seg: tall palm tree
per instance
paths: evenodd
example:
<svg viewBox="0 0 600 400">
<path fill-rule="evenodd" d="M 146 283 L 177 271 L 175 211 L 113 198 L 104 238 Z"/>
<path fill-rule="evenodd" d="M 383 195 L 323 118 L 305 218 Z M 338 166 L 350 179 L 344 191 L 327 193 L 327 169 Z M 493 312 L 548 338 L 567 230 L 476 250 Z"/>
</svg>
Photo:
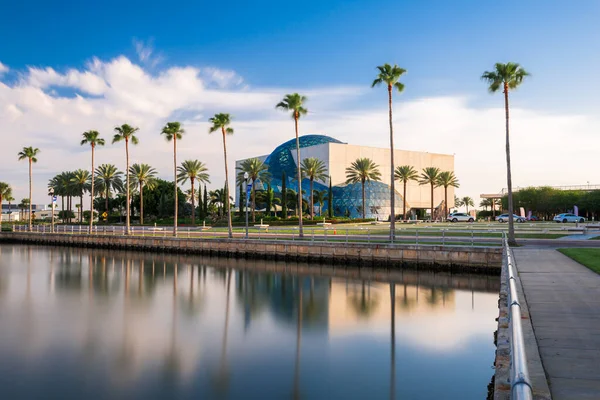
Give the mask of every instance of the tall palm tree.
<svg viewBox="0 0 600 400">
<path fill-rule="evenodd" d="M 138 188 L 140 196 L 140 224 L 143 224 L 143 188 L 147 187 L 152 190 L 156 184 L 156 176 L 157 172 L 154 168 L 147 164 L 142 163 L 142 164 L 135 163 L 129 168 L 129 173 L 131 177 L 131 183 L 132 189 L 134 186 Z"/>
<path fill-rule="evenodd" d="M 99 137 L 99 132 L 94 130 L 90 130 L 82 134 L 83 138 L 80 144 L 82 145 L 89 144 L 91 148 L 91 170 L 92 172 L 91 177 L 91 181 L 90 196 L 91 198 L 90 205 L 89 235 L 91 234 L 93 225 L 94 201 L 94 166 L 95 146 L 105 146 L 105 140 Z"/>
<path fill-rule="evenodd" d="M 3 182 L 0 182 L 0 227 L 2 223 L 2 204 L 3 200 L 7 200 L 10 197 L 12 197 L 12 190 L 11 186 L 7 183 Z M 10 210 L 10 205 L 9 207 L 9 212 Z"/>
<path fill-rule="evenodd" d="M 439 174 L 438 179 L 437 186 L 444 187 L 444 202 L 445 210 L 444 218 L 447 218 L 448 212 L 448 196 L 447 198 L 448 187 L 453 187 L 458 188 L 460 185 L 453 171 L 444 171 Z"/>
<path fill-rule="evenodd" d="M 71 181 L 76 192 L 75 193 L 80 196 L 80 201 L 79 208 L 80 210 L 79 223 L 82 223 L 83 207 L 83 196 L 86 191 L 90 190 L 91 175 L 89 171 L 80 169 L 74 171 L 74 175 Z"/>
<path fill-rule="evenodd" d="M 226 142 L 226 134 L 234 134 L 234 129 L 229 126 L 231 123 L 231 115 L 224 113 L 220 113 L 209 119 L 212 125 L 209 129 L 209 134 L 220 130 L 222 133 L 224 154 L 225 176 L 225 186 L 228 194 L 229 193 L 228 172 Z M 225 195 L 225 206 L 227 211 L 228 227 L 228 234 L 229 238 L 233 238 L 231 216 L 229 201 L 229 195 Z"/>
<path fill-rule="evenodd" d="M 395 234 L 395 178 L 393 129 L 392 114 L 392 93 L 394 88 L 401 93 L 404 89 L 404 85 L 399 80 L 406 70 L 397 66 L 396 64 L 393 66 L 386 64 L 377 67 L 379 72 L 371 86 L 372 88 L 385 83 L 388 93 L 389 120 L 390 134 L 390 155 L 391 169 L 390 200 L 391 212 L 392 214 L 390 220 L 390 238 L 393 242 Z"/>
<path fill-rule="evenodd" d="M 304 104 L 307 100 L 307 98 L 297 93 L 285 95 L 284 99 L 276 105 L 276 108 L 285 111 L 290 111 L 295 124 L 296 145 L 297 159 L 297 171 L 298 189 L 297 193 L 298 197 L 298 204 L 302 204 L 301 174 L 300 161 L 301 160 L 300 153 L 299 135 L 298 128 L 298 121 L 302 115 L 306 115 L 308 111 L 304 106 Z M 302 208 L 300 208 L 299 219 L 299 236 L 303 237 L 303 231 Z"/>
<path fill-rule="evenodd" d="M 126 193 L 126 235 L 130 235 L 130 186 L 129 163 L 129 144 L 130 140 L 133 145 L 137 145 L 139 141 L 135 133 L 140 129 L 137 127 L 133 127 L 127 124 L 123 124 L 114 128 L 115 134 L 112 141 L 113 144 L 121 141 L 125 141 L 126 155 L 126 183 L 125 187 Z"/>
<path fill-rule="evenodd" d="M 178 204 L 178 190 L 177 161 L 176 156 L 177 152 L 177 148 L 176 144 L 178 139 L 182 139 L 182 135 L 186 132 L 181 126 L 180 122 L 168 122 L 163 128 L 161 132 L 165 137 L 168 142 L 173 141 L 173 154 L 174 192 L 174 217 L 173 236 L 177 237 Z"/>
<path fill-rule="evenodd" d="M 122 178 L 123 173 L 117 169 L 115 165 L 111 164 L 103 164 L 96 168 L 95 174 L 98 181 L 99 185 L 103 187 L 103 190 L 105 198 L 105 212 L 109 213 L 109 200 L 111 191 L 121 192 L 124 188 Z"/>
<path fill-rule="evenodd" d="M 264 183 L 270 179 L 270 174 L 268 171 L 268 165 L 259 159 L 257 158 L 251 158 L 243 161 L 237 169 L 239 171 L 236 179 L 239 184 L 245 181 L 244 174 L 248 172 L 248 177 L 253 183 L 251 193 L 251 199 L 252 219 L 255 223 L 256 193 L 256 186 L 255 182 L 259 180 Z"/>
<path fill-rule="evenodd" d="M 469 206 L 474 207 L 474 203 L 473 199 L 468 196 L 466 196 L 461 199 L 462 206 L 463 204 L 466 208 L 466 211 L 468 214 L 469 210 Z"/>
<path fill-rule="evenodd" d="M 418 173 L 412 166 L 408 165 L 404 165 L 402 166 L 398 166 L 395 170 L 394 175 L 394 179 L 399 181 L 403 183 L 403 218 L 406 222 L 407 219 L 406 214 L 406 195 L 407 183 L 412 180 L 418 180 Z"/>
<path fill-rule="evenodd" d="M 431 221 L 435 220 L 434 219 L 434 188 L 437 184 L 440 172 L 441 172 L 439 168 L 435 167 L 427 167 L 423 169 L 419 178 L 419 184 L 422 185 L 429 184 L 431 188 Z"/>
<path fill-rule="evenodd" d="M 313 195 L 319 205 L 319 217 L 321 217 L 322 211 L 322 207 L 326 199 L 328 194 L 328 190 L 324 190 L 318 191 L 320 190 L 314 190 Z"/>
<path fill-rule="evenodd" d="M 314 193 L 313 184 L 315 180 L 319 180 L 325 182 L 328 176 L 326 167 L 324 162 L 314 157 L 310 157 L 304 159 L 301 164 L 301 170 L 303 177 L 307 177 L 310 181 L 310 205 L 309 209 L 311 218 L 314 218 Z"/>
<path fill-rule="evenodd" d="M 368 158 L 359 158 L 352 163 L 350 167 L 346 168 L 346 184 L 361 182 L 362 188 L 362 218 L 366 219 L 365 189 L 365 182 L 370 181 L 381 181 L 381 173 L 379 172 L 378 165 Z"/>
<path fill-rule="evenodd" d="M 509 90 L 514 90 L 522 83 L 525 77 L 530 75 L 517 63 L 509 62 L 505 64 L 501 63 L 496 63 L 493 71 L 485 71 L 480 78 L 489 84 L 488 91 L 493 94 L 502 88 L 504 95 L 505 114 L 506 144 L 507 180 L 508 198 L 508 212 L 510 216 L 514 214 L 512 190 L 512 183 L 510 153 L 509 126 Z M 511 245 L 516 244 L 514 233 L 514 223 L 513 218 L 509 218 L 509 227 L 508 240 Z"/>
<path fill-rule="evenodd" d="M 189 178 L 191 185 L 191 190 L 190 194 L 192 209 L 192 225 L 195 225 L 195 200 L 196 196 L 195 191 L 195 182 L 197 181 L 201 183 L 210 183 L 208 169 L 204 163 L 198 160 L 185 160 L 177 169 L 179 172 L 177 179 L 181 184 L 185 183 Z"/>
<path fill-rule="evenodd" d="M 18 160 L 28 159 L 29 169 L 29 199 L 32 200 L 32 164 L 37 162 L 37 156 L 40 152 L 39 148 L 28 147 L 24 147 L 18 154 Z M 32 203 L 33 202 L 29 201 L 29 215 L 28 222 L 29 220 L 28 227 L 29 231 L 33 230 L 32 229 Z"/>
</svg>

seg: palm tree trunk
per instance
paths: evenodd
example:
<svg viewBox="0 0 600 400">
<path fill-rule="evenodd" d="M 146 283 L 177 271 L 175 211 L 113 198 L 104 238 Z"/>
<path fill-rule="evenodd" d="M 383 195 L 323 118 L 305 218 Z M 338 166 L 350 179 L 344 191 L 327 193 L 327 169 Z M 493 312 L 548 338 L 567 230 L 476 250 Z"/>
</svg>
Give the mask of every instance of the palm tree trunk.
<svg viewBox="0 0 600 400">
<path fill-rule="evenodd" d="M 94 153 L 95 145 L 93 144 L 91 145 L 92 149 L 92 153 L 91 182 L 91 188 L 90 197 L 91 201 L 90 206 L 90 211 L 89 230 L 89 234 L 92 234 L 93 223 L 94 201 Z"/>
<path fill-rule="evenodd" d="M 128 142 L 128 138 L 125 139 L 126 155 L 126 230 L 125 234 L 128 235 L 130 234 L 130 183 L 129 174 L 130 176 L 129 169 L 129 155 Z"/>
<path fill-rule="evenodd" d="M 447 186 L 444 186 L 444 205 L 445 211 L 444 218 L 447 218 L 448 214 L 448 210 L 447 193 Z"/>
<path fill-rule="evenodd" d="M 79 215 L 79 223 L 82 224 L 83 220 L 83 190 L 82 188 L 82 192 L 80 196 L 80 200 Z"/>
<path fill-rule="evenodd" d="M 227 152 L 226 151 L 226 134 L 225 127 L 222 127 L 223 143 L 224 154 L 225 172 L 225 186 L 226 190 L 225 197 L 225 207 L 227 208 L 228 228 L 228 237 L 233 239 L 231 216 L 229 202 L 229 195 L 228 188 L 229 190 L 228 177 Z"/>
<path fill-rule="evenodd" d="M 252 218 L 253 224 L 255 221 L 255 207 L 256 209 L 255 200 L 255 181 L 253 180 L 252 182 L 253 184 L 251 192 L 251 200 L 252 214 Z"/>
<path fill-rule="evenodd" d="M 143 225 L 143 184 L 141 181 L 139 185 L 140 197 L 140 225 Z"/>
<path fill-rule="evenodd" d="M 406 179 L 403 183 L 403 218 L 405 222 L 407 220 L 406 215 L 406 192 L 407 182 Z"/>
<path fill-rule="evenodd" d="M 393 242 L 395 235 L 395 194 L 394 159 L 394 150 L 392 112 L 392 85 L 388 85 L 388 92 L 389 114 L 390 138 L 390 152 L 391 172 L 390 195 L 390 206 L 391 210 L 390 225 L 390 240 Z"/>
<path fill-rule="evenodd" d="M 32 231 L 32 160 L 33 159 L 29 158 L 29 231 Z"/>
<path fill-rule="evenodd" d="M 362 187 L 362 215 L 363 221 L 366 217 L 365 200 L 365 184 L 364 180 L 361 181 Z"/>
<path fill-rule="evenodd" d="M 174 217 L 173 236 L 176 237 L 177 235 L 177 231 L 178 209 L 178 197 L 177 174 L 177 165 L 176 154 L 177 150 L 176 145 L 176 134 L 173 137 L 173 147 L 174 151 L 173 155 L 174 175 L 174 186 L 175 190 L 174 197 L 175 202 L 174 207 Z"/>
<path fill-rule="evenodd" d="M 431 183 L 431 222 L 433 222 L 434 218 L 434 185 L 435 184 Z"/>
<path fill-rule="evenodd" d="M 108 184 L 106 184 L 105 200 L 105 211 L 107 214 L 107 219 L 108 221 L 108 217 L 109 197 L 109 191 L 110 189 Z"/>
<path fill-rule="evenodd" d="M 192 178 L 190 179 L 191 183 L 191 194 L 192 212 L 192 225 L 195 225 L 195 191 L 194 178 Z"/>
<path fill-rule="evenodd" d="M 314 219 L 314 200 L 313 183 L 314 179 L 312 177 L 310 180 L 310 213 L 311 219 Z"/>
<path fill-rule="evenodd" d="M 514 214 L 513 207 L 512 185 L 511 168 L 510 150 L 509 129 L 509 97 L 508 92 L 509 88 L 507 83 L 505 81 L 504 86 L 505 107 L 506 129 L 506 152 L 507 174 L 508 205 L 509 220 L 508 241 L 510 245 L 516 245 L 514 230 L 514 226 L 513 215 Z"/>
<path fill-rule="evenodd" d="M 301 180 L 300 157 L 299 137 L 298 128 L 298 116 L 299 118 L 298 112 L 295 112 L 294 118 L 295 124 L 296 145 L 297 155 L 297 168 L 298 190 L 299 224 L 299 237 L 303 237 L 303 229 L 302 208 L 302 197 Z"/>
</svg>

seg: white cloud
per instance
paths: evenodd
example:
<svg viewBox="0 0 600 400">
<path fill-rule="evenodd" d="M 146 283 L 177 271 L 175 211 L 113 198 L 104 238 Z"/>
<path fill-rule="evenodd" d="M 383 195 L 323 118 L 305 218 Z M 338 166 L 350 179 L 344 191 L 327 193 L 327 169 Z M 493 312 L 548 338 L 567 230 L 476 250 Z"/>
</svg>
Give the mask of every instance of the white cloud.
<svg viewBox="0 0 600 400">
<path fill-rule="evenodd" d="M 43 150 L 33 171 L 36 187 L 44 186 L 33 195 L 36 202 L 44 202 L 46 180 L 59 171 L 86 167 L 89 162 L 89 150 L 79 146 L 79 136 L 86 130 L 97 129 L 109 140 L 114 126 L 127 122 L 140 127 L 140 145 L 131 150 L 132 161 L 150 162 L 166 178 L 171 178 L 171 149 L 157 133 L 167 120 L 176 119 L 183 122 L 187 132 L 179 148 L 178 159 L 199 158 L 210 167 L 212 186 L 220 186 L 224 180 L 221 136 L 208 134 L 208 117 L 217 112 L 233 113 L 236 134 L 228 138 L 229 161 L 268 153 L 280 143 L 293 137 L 293 125 L 288 115 L 273 108 L 285 93 L 297 91 L 309 96 L 309 115 L 300 122 L 301 134 L 314 133 L 327 134 L 349 143 L 387 148 L 389 142 L 387 112 L 384 103 L 378 101 L 376 110 L 364 104 L 369 88 L 350 86 L 311 88 L 256 88 L 244 86 L 245 81 L 234 72 L 188 66 L 175 66 L 151 73 L 143 66 L 123 56 L 106 61 L 93 58 L 82 70 L 72 69 L 62 72 L 49 68 L 29 68 L 22 72 L 22 79 L 14 85 L 0 84 L 0 132 L 5 132 L 0 160 L 0 179 L 11 183 L 15 189 L 15 197 L 27 197 L 27 167 L 16 161 L 16 153 L 24 146 L 34 145 Z M 462 96 L 449 96 L 395 101 L 395 146 L 405 149 L 455 154 L 456 172 L 462 185 L 457 194 L 478 198 L 480 193 L 497 191 L 505 186 L 504 125 L 502 99 L 498 96 L 498 107 L 481 109 L 472 99 Z M 595 149 L 600 148 L 600 122 L 595 116 L 549 114 L 516 106 L 512 110 L 513 186 L 577 184 L 600 181 L 600 177 L 582 161 L 595 159 Z M 108 145 L 97 152 L 97 163 L 112 162 L 124 169 L 124 148 Z M 565 151 L 573 143 L 574 151 Z"/>
<path fill-rule="evenodd" d="M 133 41 L 138 59 L 142 64 L 154 67 L 164 60 L 164 56 L 160 54 L 156 54 L 154 49 L 153 42 L 153 38 L 146 41 L 134 39 Z"/>
<path fill-rule="evenodd" d="M 1 62 L 0 63 L 0 76 L 1 76 L 5 73 L 9 71 L 9 67 L 5 65 Z"/>
</svg>

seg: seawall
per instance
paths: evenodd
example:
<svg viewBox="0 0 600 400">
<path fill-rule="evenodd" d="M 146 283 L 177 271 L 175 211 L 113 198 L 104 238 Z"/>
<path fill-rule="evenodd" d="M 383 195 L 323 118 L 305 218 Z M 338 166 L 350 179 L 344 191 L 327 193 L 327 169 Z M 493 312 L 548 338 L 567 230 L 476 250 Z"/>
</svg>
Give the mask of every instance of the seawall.
<svg viewBox="0 0 600 400">
<path fill-rule="evenodd" d="M 239 258 L 316 262 L 330 263 L 336 265 L 352 265 L 395 268 L 406 267 L 411 268 L 422 267 L 440 270 L 453 271 L 480 272 L 500 275 L 502 261 L 502 248 L 491 247 L 399 245 L 359 243 L 350 243 L 346 244 L 321 242 L 268 240 L 210 239 L 162 237 L 149 237 L 110 235 L 80 235 L 19 232 L 0 232 L 0 243 L 14 243 L 126 250 L 153 252 L 212 255 Z"/>
</svg>

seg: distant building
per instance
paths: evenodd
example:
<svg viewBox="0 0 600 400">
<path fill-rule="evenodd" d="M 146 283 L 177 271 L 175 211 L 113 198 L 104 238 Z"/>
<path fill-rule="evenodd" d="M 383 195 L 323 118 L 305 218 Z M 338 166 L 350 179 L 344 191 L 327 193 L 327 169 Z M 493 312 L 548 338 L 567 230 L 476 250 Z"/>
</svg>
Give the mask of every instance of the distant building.
<svg viewBox="0 0 600 400">
<path fill-rule="evenodd" d="M 362 203 L 361 184 L 346 184 L 346 169 L 358 158 L 369 158 L 377 164 L 382 178 L 381 182 L 366 182 L 366 218 L 388 219 L 391 213 L 390 200 L 390 149 L 346 144 L 329 136 L 319 135 L 306 135 L 299 138 L 301 158 L 316 157 L 324 162 L 332 183 L 334 214 L 340 216 L 348 215 L 359 218 L 362 214 Z M 275 148 L 271 154 L 256 157 L 268 164 L 271 177 L 270 184 L 276 193 L 281 193 L 282 176 L 285 171 L 286 187 L 297 192 L 296 140 L 292 139 Z M 444 171 L 454 171 L 454 156 L 450 155 L 401 150 L 394 150 L 395 166 L 412 165 L 418 172 L 427 167 L 437 167 Z M 429 185 L 422 186 L 413 181 L 407 184 L 407 211 L 419 209 L 429 209 L 431 205 L 431 190 Z M 401 214 L 403 205 L 402 197 L 403 185 L 396 181 L 396 194 L 395 215 Z M 435 188 L 434 193 L 434 207 L 443 211 L 444 188 Z M 314 182 L 314 190 L 328 190 L 329 180 Z M 448 191 L 449 208 L 454 207 L 454 188 L 450 187 Z M 308 179 L 302 179 L 302 189 L 308 193 L 310 183 Z M 257 181 L 256 189 L 263 189 L 266 185 Z M 236 173 L 238 168 L 244 160 L 236 160 Z M 236 205 L 239 205 L 239 188 L 236 192 Z M 327 203 L 322 206 L 324 212 L 328 207 Z M 308 194 L 303 196 L 308 199 Z"/>
</svg>

